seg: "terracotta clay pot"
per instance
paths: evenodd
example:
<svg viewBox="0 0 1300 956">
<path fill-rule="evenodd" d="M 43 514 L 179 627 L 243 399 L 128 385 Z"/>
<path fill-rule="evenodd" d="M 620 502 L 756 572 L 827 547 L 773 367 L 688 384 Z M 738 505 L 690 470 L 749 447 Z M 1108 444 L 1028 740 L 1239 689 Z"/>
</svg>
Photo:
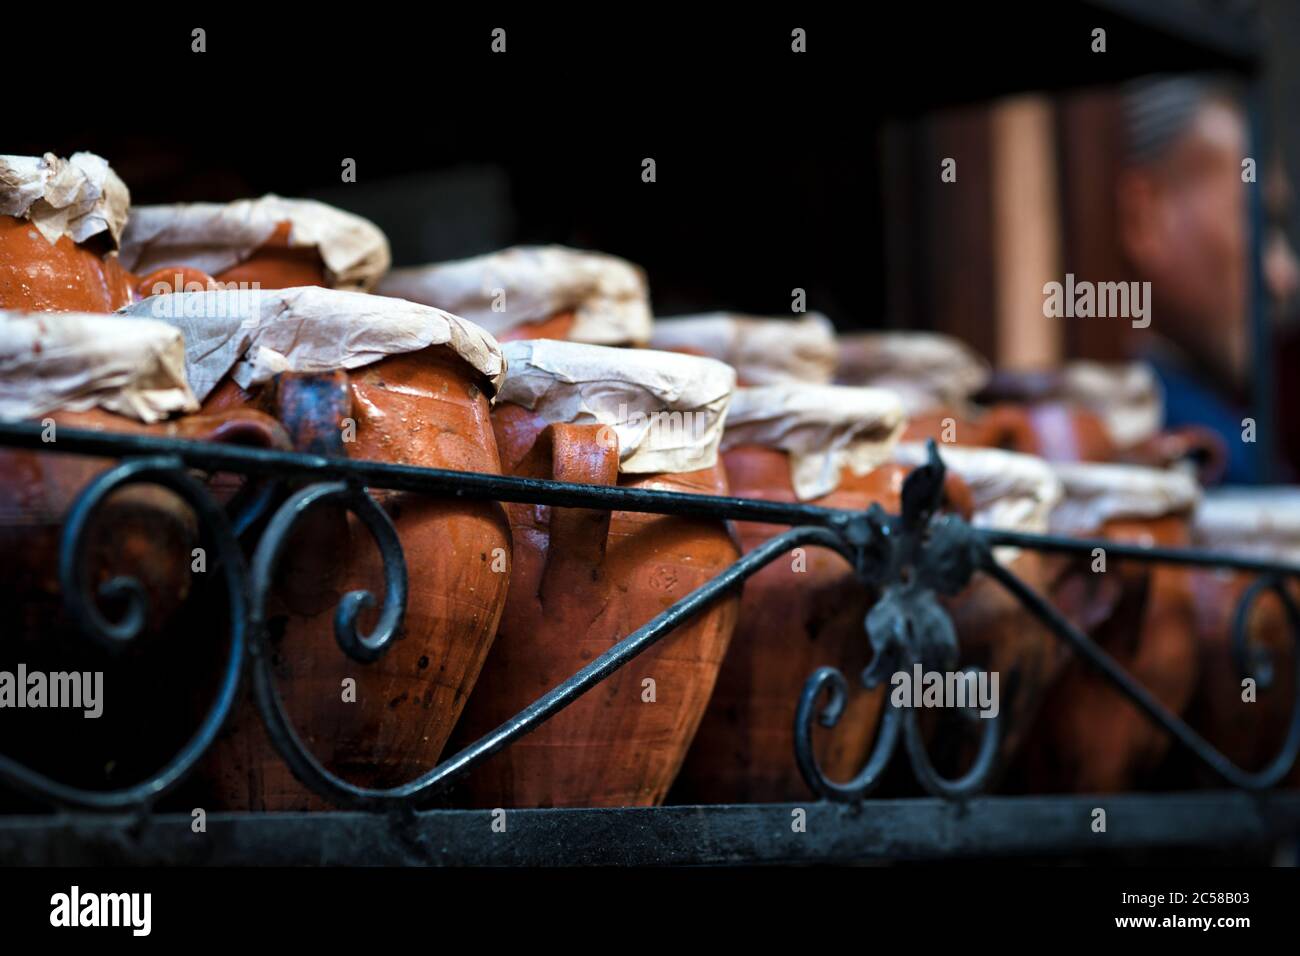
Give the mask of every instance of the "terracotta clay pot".
<svg viewBox="0 0 1300 956">
<path fill-rule="evenodd" d="M 0 215 L 0 310 L 39 312 L 52 311 L 111 312 L 131 302 L 134 280 L 119 264 L 116 254 L 107 251 L 108 247 L 96 237 L 83 244 L 76 243 L 66 235 L 51 244 L 28 220 Z"/>
<path fill-rule="evenodd" d="M 830 779 L 846 781 L 862 769 L 873 747 L 886 687 L 868 692 L 860 686 L 859 676 L 872 659 L 863 619 L 876 599 L 838 555 L 818 549 L 808 549 L 800 572 L 785 560 L 770 565 L 746 583 L 736 636 L 673 796 L 682 803 L 778 802 L 811 796 L 794 762 L 793 728 L 796 706 L 804 682 L 820 665 L 837 667 L 853 689 L 837 727 L 814 734 L 814 746 L 820 766 Z M 1004 760 L 1014 753 L 1064 659 L 1054 639 L 993 581 L 978 575 L 960 596 L 943 599 L 958 632 L 963 662 L 1000 673 Z M 755 446 L 738 446 L 725 453 L 728 475 L 736 495 L 795 502 L 785 453 Z M 811 504 L 860 510 L 876 503 L 895 513 L 907 467 L 889 463 L 862 477 L 845 470 L 837 490 Z M 947 722 L 922 714 L 936 762 L 959 765 L 969 759 L 967 734 L 950 731 Z M 955 471 L 948 471 L 944 507 L 970 519 L 973 506 L 970 490 Z M 1021 554 L 1012 570 L 1034 587 L 1041 587 L 1051 570 L 1035 556 Z M 784 529 L 742 522 L 737 527 L 746 552 Z"/>
<path fill-rule="evenodd" d="M 820 548 L 806 548 L 798 572 L 789 556 L 777 559 L 745 582 L 736 634 L 673 794 L 674 801 L 689 803 L 778 802 L 810 797 L 795 762 L 793 729 L 797 702 L 804 683 L 818 666 L 836 666 L 853 687 L 837 727 L 813 736 L 819 764 L 831 779 L 847 780 L 863 766 L 873 744 L 884 692 L 861 688 L 858 678 L 873 658 L 863 621 L 875 598 L 840 555 Z M 750 444 L 730 448 L 723 456 L 733 495 L 796 502 L 787 453 Z M 863 510 L 877 502 L 889 512 L 898 512 L 905 467 L 888 464 L 860 477 L 845 468 L 838 488 L 811 503 L 821 506 Z M 788 528 L 741 521 L 735 525 L 745 553 Z"/>
<path fill-rule="evenodd" d="M 212 280 L 205 273 L 186 267 L 158 269 L 144 277 L 137 277 L 122 267 L 116 253 L 104 251 L 107 247 L 98 236 L 80 245 L 65 235 L 52 245 L 28 221 L 0 215 L 0 310 L 108 313 L 160 291 L 177 291 L 176 284 L 208 287 Z"/>
<path fill-rule="evenodd" d="M 506 598 L 510 533 L 503 509 L 497 504 L 372 489 L 372 497 L 389 513 L 401 542 L 411 583 L 402 636 L 378 661 L 363 665 L 346 657 L 332 638 L 334 613 L 343 594 L 363 588 L 382 600 L 384 579 L 377 547 L 356 518 L 330 508 L 310 515 L 295 529 L 281 567 L 269 619 L 275 651 L 273 662 L 284 706 L 301 739 L 329 770 L 360 786 L 388 788 L 408 781 L 434 767 L 491 645 Z M 485 381 L 449 347 L 437 346 L 392 356 L 358 369 L 324 376 L 281 376 L 277 388 L 265 388 L 255 397 L 285 423 L 298 449 L 394 463 L 500 474 Z M 267 739 L 255 715 L 246 709 L 233 729 L 214 748 L 207 771 L 215 805 L 239 809 L 316 809 L 327 805 L 297 782 Z M 232 385 L 217 400 L 230 405 L 246 394 Z M 362 633 L 372 630 L 379 608 L 361 614 Z M 355 422 L 355 441 L 341 442 L 345 418 Z M 356 702 L 343 701 L 342 683 L 355 680 Z"/>
<path fill-rule="evenodd" d="M 290 246 L 291 226 L 290 222 L 280 222 L 266 242 L 244 261 L 218 274 L 214 278 L 223 283 L 257 283 L 261 289 L 275 289 L 305 286 L 328 286 L 325 264 L 315 246 L 295 247 Z"/>
<path fill-rule="evenodd" d="M 999 423 L 997 436 L 981 440 L 988 444 L 1036 454 L 1051 461 L 1113 461 L 1160 469 L 1186 464 L 1194 469 L 1201 484 L 1207 486 L 1219 482 L 1227 468 L 1227 452 L 1222 438 L 1209 429 L 1192 426 L 1160 431 L 1138 440 L 1116 438 L 1099 407 L 1078 396 L 1079 385 L 1070 386 L 1070 368 L 1046 372 L 999 372 L 982 392 L 979 401 L 990 403 L 990 419 Z M 1096 401 L 1102 397 L 1115 402 L 1117 412 L 1125 407 L 1125 388 L 1131 388 L 1131 376 L 1128 385 L 1121 379 L 1115 379 L 1113 393 L 1100 392 L 1096 383 L 1089 387 Z M 1158 402 L 1153 379 L 1151 395 L 1128 396 L 1130 410 L 1134 403 Z"/>
<path fill-rule="evenodd" d="M 1196 617 L 1190 572 L 1176 566 L 1110 559 L 1105 573 L 1092 573 L 1091 558 L 1082 561 L 1053 588 L 1052 601 L 1060 608 L 1073 608 L 1071 619 L 1175 715 L 1186 712 L 1197 683 L 1199 667 L 1195 631 Z M 1026 755 L 1026 782 L 1035 791 L 1115 792 L 1135 788 L 1159 765 L 1170 748 L 1170 738 L 1105 678 L 1077 658 L 1071 660 L 1046 703 Z M 1105 522 L 1098 536 L 1120 542 L 1169 547 L 1190 547 L 1187 515 L 1169 514 L 1147 520 L 1117 519 Z"/>
<path fill-rule="evenodd" d="M 105 499 L 91 520 L 83 553 L 92 593 L 118 576 L 132 578 L 142 587 L 146 611 L 140 635 L 112 655 L 84 636 L 65 612 L 57 567 L 61 534 L 68 508 L 91 480 L 118 462 L 84 456 L 0 449 L 0 592 L 10 623 L 0 642 L 0 669 L 12 672 L 19 662 L 32 671 L 103 671 L 103 714 L 86 720 L 78 710 L 7 710 L 6 754 L 61 781 L 88 788 L 119 786 L 145 778 L 179 750 L 198 723 L 184 718 L 211 702 L 202 690 L 226 654 L 226 642 L 198 634 L 197 621 L 218 622 L 224 634 L 224 580 L 209 551 L 205 566 L 196 570 L 194 551 L 201 539 L 193 512 L 169 490 L 146 484 L 126 486 Z M 105 411 L 51 413 L 56 429 L 76 428 L 286 449 L 285 431 L 269 417 L 247 409 L 214 416 L 195 415 L 148 426 Z M 120 620 L 124 608 L 117 600 L 96 600 L 109 621 Z M 233 486 L 213 477 L 208 486 L 218 500 L 228 497 Z"/>
<path fill-rule="evenodd" d="M 1004 439 L 999 431 L 992 429 L 987 414 L 976 417 L 958 413 L 950 408 L 939 408 L 909 416 L 906 428 L 902 435 L 902 441 L 920 443 L 931 439 L 946 444 L 969 445 L 984 447 L 1003 447 Z"/>
<path fill-rule="evenodd" d="M 499 342 L 504 342 L 531 339 L 549 339 L 566 340 L 577 316 L 571 309 L 555 314 L 541 321 L 521 323 L 506 330 L 495 336 Z"/>
<path fill-rule="evenodd" d="M 1070 650 L 997 582 L 984 574 L 976 574 L 961 594 L 942 599 L 956 627 L 961 649 L 961 667 L 972 665 L 987 673 L 999 675 L 998 700 L 1001 725 L 997 778 L 1014 762 L 1031 733 L 1042 708 L 1070 661 Z M 923 712 L 922 721 L 931 734 L 930 755 L 936 766 L 949 778 L 967 769 L 974 758 L 977 743 L 964 716 L 944 711 L 933 714 Z M 1037 593 L 1049 593 L 1067 569 L 1066 562 L 1054 556 L 1021 551 L 1006 568 Z M 1070 598 L 1061 596 L 1056 606 L 1070 614 Z"/>
<path fill-rule="evenodd" d="M 93 457 L 0 449 L 0 535 L 3 539 L 0 577 L 14 589 L 12 607 L 40 606 L 42 600 L 60 601 L 56 558 L 60 530 L 67 510 L 86 485 L 115 462 Z M 95 577 L 101 583 L 108 578 L 108 565 L 118 574 L 135 576 L 145 585 L 150 601 L 149 625 L 156 631 L 185 599 L 189 577 L 189 559 L 160 559 L 161 543 L 193 538 L 193 521 L 188 509 L 170 492 L 149 484 L 124 488 L 105 503 L 91 548 L 106 567 Z M 248 409 L 228 411 L 218 415 L 193 415 L 149 426 L 103 410 L 52 413 L 57 447 L 57 428 L 71 428 L 287 449 L 289 441 L 283 429 L 266 415 Z M 30 624 L 39 625 L 45 618 L 45 610 L 37 610 Z"/>
<path fill-rule="evenodd" d="M 216 288 L 213 278 L 200 270 L 185 266 L 163 267 L 140 277 L 131 276 L 133 286 L 132 295 L 133 301 L 138 301 L 153 295 L 202 290 Z"/>
<path fill-rule="evenodd" d="M 609 648 L 736 561 L 738 552 L 724 522 L 644 514 L 508 505 L 514 542 L 509 598 L 496 642 L 455 736 L 457 746 L 472 742 L 581 669 Z M 473 770 L 465 779 L 456 797 L 483 807 L 648 806 L 661 802 L 680 765 L 706 705 L 735 624 L 738 600 L 728 597 L 674 631 L 555 716 Z M 497 405 L 492 417 L 507 474 L 577 482 L 711 494 L 728 493 L 722 464 L 686 474 L 619 475 L 617 443 L 601 439 L 601 426 L 548 424 L 531 412 L 509 403 Z"/>
<path fill-rule="evenodd" d="M 1038 456 L 1050 461 L 1109 461 L 1115 459 L 1117 451 L 1101 418 L 1087 409 L 1058 402 L 1045 402 L 1037 405 L 997 404 L 974 418 L 943 409 L 912 416 L 903 440 L 913 442 L 929 439 L 955 444 L 988 447 Z"/>
</svg>

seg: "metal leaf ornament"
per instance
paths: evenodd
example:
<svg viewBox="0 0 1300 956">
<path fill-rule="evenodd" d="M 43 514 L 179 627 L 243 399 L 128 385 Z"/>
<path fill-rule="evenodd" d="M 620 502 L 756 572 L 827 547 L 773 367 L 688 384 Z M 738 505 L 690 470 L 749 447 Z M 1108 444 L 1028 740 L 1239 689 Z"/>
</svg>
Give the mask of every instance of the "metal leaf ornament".
<svg viewBox="0 0 1300 956">
<path fill-rule="evenodd" d="M 902 514 L 879 540 L 886 542 L 883 554 L 876 555 L 872 577 L 881 594 L 864 621 L 874 654 L 871 665 L 862 673 L 865 686 L 874 688 L 899 666 L 918 660 L 928 669 L 952 670 L 960 654 L 955 627 L 936 595 L 959 593 L 984 559 L 984 547 L 969 525 L 957 515 L 936 515 L 942 503 L 946 471 L 933 440 L 928 445 L 928 462 L 909 473 L 902 490 Z"/>
</svg>

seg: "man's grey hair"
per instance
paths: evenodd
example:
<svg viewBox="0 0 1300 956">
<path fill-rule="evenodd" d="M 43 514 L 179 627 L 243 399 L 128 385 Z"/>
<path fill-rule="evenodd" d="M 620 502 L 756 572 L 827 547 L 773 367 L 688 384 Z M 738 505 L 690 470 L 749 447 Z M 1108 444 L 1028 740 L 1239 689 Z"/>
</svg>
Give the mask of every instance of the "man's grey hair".
<svg viewBox="0 0 1300 956">
<path fill-rule="evenodd" d="M 1148 75 L 1125 83 L 1121 90 L 1122 114 L 1125 138 L 1125 161 L 1131 165 L 1141 165 L 1159 160 L 1187 129 L 1202 106 L 1213 100 L 1225 100 L 1240 104 L 1241 96 L 1240 84 L 1232 78 L 1214 74 Z"/>
</svg>

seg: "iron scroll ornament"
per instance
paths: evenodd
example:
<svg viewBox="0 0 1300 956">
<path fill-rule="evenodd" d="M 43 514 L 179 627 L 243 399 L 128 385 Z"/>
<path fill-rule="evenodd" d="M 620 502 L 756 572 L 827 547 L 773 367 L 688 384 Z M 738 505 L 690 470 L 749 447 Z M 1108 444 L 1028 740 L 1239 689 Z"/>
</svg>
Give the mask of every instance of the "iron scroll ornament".
<svg viewBox="0 0 1300 956">
<path fill-rule="evenodd" d="M 378 624 L 370 636 L 356 634 L 356 618 L 360 608 L 373 606 L 373 596 L 366 592 L 351 592 L 343 597 L 335 616 L 336 641 L 345 654 L 363 664 L 380 659 L 398 635 L 407 593 L 406 570 L 400 544 L 389 517 L 362 486 L 340 482 L 311 485 L 292 495 L 273 516 L 257 548 L 250 571 L 252 601 L 250 654 L 254 700 L 272 743 L 301 784 L 343 809 L 410 810 L 428 805 L 456 779 L 563 709 L 592 687 L 740 585 L 744 580 L 793 548 L 806 545 L 829 548 L 848 558 L 851 552 L 836 533 L 820 527 L 797 527 L 774 537 L 645 624 L 491 732 L 410 782 L 388 789 L 360 788 L 328 770 L 304 745 L 285 710 L 277 690 L 265 610 L 278 565 L 296 523 L 311 510 L 326 503 L 341 504 L 358 517 L 375 538 L 383 561 L 386 593 Z"/>
<path fill-rule="evenodd" d="M 857 570 L 864 583 L 880 595 L 863 622 L 874 655 L 861 676 L 861 686 L 870 691 L 888 682 L 891 675 L 919 664 L 926 670 L 954 670 L 960 657 L 957 631 L 938 597 L 958 594 L 992 558 L 985 539 L 958 515 L 941 513 L 946 469 L 932 440 L 925 463 L 912 471 L 903 484 L 901 515 L 890 516 L 876 503 L 864 514 L 865 529 L 857 533 Z M 942 776 L 930 761 L 915 709 L 895 707 L 887 694 L 875 745 L 863 768 L 852 780 L 841 782 L 829 779 L 816 759 L 812 730 L 814 720 L 826 729 L 836 726 L 844 712 L 849 683 L 835 667 L 820 667 L 806 681 L 796 711 L 794 731 L 796 762 L 807 785 L 821 798 L 850 802 L 867 797 L 880 783 L 901 738 L 905 744 L 914 775 L 929 794 L 959 800 L 981 792 L 995 768 L 1002 730 L 1000 714 L 975 720 L 981 727 L 979 748 L 971 768 L 956 780 Z"/>
<path fill-rule="evenodd" d="M 248 620 L 244 560 L 225 511 L 214 501 L 203 484 L 191 475 L 179 457 L 160 456 L 129 459 L 91 480 L 75 500 L 64 523 L 60 542 L 59 575 L 64 606 L 83 637 L 114 654 L 139 637 L 148 610 L 144 587 L 135 579 L 115 577 L 93 591 L 88 569 L 86 539 L 96 513 L 113 494 L 128 486 L 142 484 L 161 486 L 175 493 L 192 509 L 207 540 L 214 546 L 214 566 L 221 570 L 228 609 L 229 631 L 228 648 L 218 689 L 199 726 L 177 754 L 146 780 L 117 790 L 92 790 L 66 785 L 0 754 L 0 781 L 32 797 L 51 804 L 100 811 L 143 811 L 180 784 L 210 747 L 234 706 L 245 655 L 245 636 Z M 118 621 L 109 620 L 99 608 L 101 599 L 125 603 L 125 609 Z"/>
<path fill-rule="evenodd" d="M 1267 790 L 1285 779 L 1300 753 L 1300 610 L 1285 583 L 1298 572 L 1251 559 L 1087 540 L 975 529 L 958 516 L 939 513 L 945 469 L 933 440 L 929 441 L 926 464 L 912 471 L 904 485 L 902 515 L 893 518 L 874 505 L 866 515 L 867 533 L 857 533 L 859 574 L 882 595 L 864 621 L 874 655 L 862 678 L 863 687 L 873 690 L 898 670 L 919 662 L 928 668 L 952 669 L 958 657 L 957 635 L 937 596 L 957 594 L 977 571 L 989 575 L 1145 714 L 1226 783 L 1244 790 Z M 1241 596 L 1233 616 L 1232 651 L 1240 676 L 1254 678 L 1262 689 L 1273 685 L 1273 663 L 1265 648 L 1250 648 L 1247 627 L 1250 608 L 1262 593 L 1272 591 L 1283 604 L 1291 640 L 1292 686 L 1296 688 L 1287 734 L 1276 755 L 1258 772 L 1241 769 L 1128 674 L 1111 656 L 1071 623 L 1055 607 L 992 557 L 995 545 L 1088 554 L 1101 547 L 1118 557 L 1201 566 L 1223 566 L 1262 574 Z M 812 742 L 812 722 L 834 728 L 843 713 L 848 685 L 843 673 L 823 666 L 807 679 L 795 716 L 796 760 L 807 785 L 822 798 L 849 802 L 862 799 L 877 787 L 893 756 L 902 730 L 914 776 L 931 795 L 960 800 L 980 793 L 997 766 L 1001 715 L 985 718 L 980 747 L 969 771 L 954 781 L 939 775 L 929 760 L 914 710 L 886 704 L 874 748 L 859 774 L 844 783 L 829 779 L 817 762 Z"/>
<path fill-rule="evenodd" d="M 249 659 L 259 713 L 285 762 L 310 789 L 340 806 L 371 809 L 423 806 L 449 782 L 541 723 L 678 626 L 792 548 L 810 544 L 839 552 L 881 596 L 865 622 L 875 657 L 863 677 L 876 681 L 902 665 L 944 666 L 956 661 L 957 636 L 937 596 L 959 592 L 977 572 L 993 578 L 1158 724 L 1234 787 L 1256 790 L 1276 785 L 1293 765 L 1300 747 L 1300 709 L 1294 702 L 1286 742 L 1264 770 L 1252 773 L 1237 767 L 1161 704 L 1048 602 L 992 559 L 992 548 L 1005 545 L 1047 552 L 1087 553 L 1099 546 L 1118 557 L 1205 567 L 1222 566 L 1263 576 L 1243 596 L 1234 617 L 1233 638 L 1238 663 L 1267 687 L 1272 670 L 1266 657 L 1248 645 L 1246 622 L 1251 603 L 1270 588 L 1281 597 L 1290 625 L 1296 686 L 1300 688 L 1300 612 L 1284 584 L 1300 578 L 1300 568 L 1236 556 L 976 528 L 938 510 L 945 469 L 933 444 L 927 461 L 904 484 L 902 513 L 840 511 L 817 506 L 483 475 L 174 439 L 68 429 L 60 432 L 58 453 L 118 457 L 124 460 L 87 486 L 65 521 L 60 566 L 65 604 L 87 638 L 109 648 L 131 641 L 142 620 L 143 589 L 119 578 L 95 596 L 83 567 L 85 529 L 91 514 L 113 489 L 135 482 L 156 483 L 174 490 L 195 510 L 202 532 L 213 541 L 228 595 L 231 639 L 218 694 L 194 736 L 164 768 L 142 784 L 116 791 L 84 791 L 62 785 L 0 755 L 0 782 L 52 803 L 102 810 L 145 808 L 177 785 L 208 748 L 233 705 L 241 668 Z M 399 629 L 407 577 L 399 543 L 384 512 L 368 496 L 370 486 L 496 501 L 528 501 L 562 507 L 603 508 L 784 524 L 794 527 L 766 542 L 494 730 L 414 781 L 389 791 L 362 790 L 328 774 L 300 744 L 275 700 L 266 660 L 259 661 L 267 582 L 273 577 L 273 554 L 305 507 L 328 498 L 344 504 L 371 530 L 385 559 L 385 599 L 375 634 L 357 634 L 356 615 L 374 598 L 357 593 L 344 597 L 335 619 L 335 635 L 342 651 L 362 661 L 380 656 Z M 842 674 L 826 668 L 809 677 L 798 705 L 794 757 L 816 793 L 832 800 L 858 800 L 871 791 L 902 737 L 914 772 L 930 793 L 961 800 L 985 787 L 996 756 L 1000 732 L 996 718 L 985 718 L 980 750 L 972 769 L 956 781 L 942 778 L 931 767 L 913 713 L 887 707 L 874 751 L 857 777 L 843 784 L 825 779 L 812 757 L 811 723 L 834 724 L 842 712 L 847 683 Z M 253 478 L 310 484 L 281 505 L 257 541 L 256 573 L 248 576 L 229 518 L 188 470 L 234 472 Z M 51 452 L 32 423 L 0 423 L 0 446 Z M 126 601 L 129 613 L 114 622 L 104 617 L 95 603 L 106 596 Z M 259 493 L 237 526 L 251 537 L 267 499 Z"/>
</svg>

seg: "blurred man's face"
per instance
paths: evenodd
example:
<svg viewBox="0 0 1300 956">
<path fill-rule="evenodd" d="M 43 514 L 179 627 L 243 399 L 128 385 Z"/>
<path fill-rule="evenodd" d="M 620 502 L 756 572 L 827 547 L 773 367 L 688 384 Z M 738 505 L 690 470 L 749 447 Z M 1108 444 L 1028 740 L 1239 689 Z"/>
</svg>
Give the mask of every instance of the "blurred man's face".
<svg viewBox="0 0 1300 956">
<path fill-rule="evenodd" d="M 1280 154 L 1275 156 L 1266 173 L 1265 206 L 1267 221 L 1263 254 L 1264 283 L 1276 308 L 1274 319 L 1278 324 L 1295 322 L 1293 312 L 1300 289 L 1300 266 L 1287 234 L 1293 203 L 1293 192 Z"/>
<path fill-rule="evenodd" d="M 1152 331 L 1168 338 L 1228 383 L 1239 384 L 1247 379 L 1249 357 L 1247 211 L 1242 172 L 1247 140 L 1244 116 L 1234 104 L 1213 99 L 1201 107 L 1194 120 L 1164 156 L 1150 164 L 1125 171 L 1120 184 L 1120 226 L 1125 249 L 1142 280 L 1152 281 Z"/>
</svg>

